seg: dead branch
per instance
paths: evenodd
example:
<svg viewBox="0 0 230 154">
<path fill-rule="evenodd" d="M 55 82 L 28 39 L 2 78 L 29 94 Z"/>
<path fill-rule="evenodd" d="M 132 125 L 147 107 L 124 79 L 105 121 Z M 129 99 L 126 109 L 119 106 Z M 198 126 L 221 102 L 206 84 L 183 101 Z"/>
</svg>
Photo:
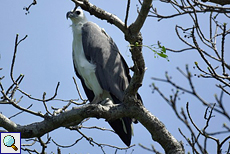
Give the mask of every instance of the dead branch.
<svg viewBox="0 0 230 154">
<path fill-rule="evenodd" d="M 27 7 L 25 7 L 22 9 L 26 11 L 25 15 L 26 13 L 26 15 L 30 13 L 29 11 L 32 6 L 37 4 L 37 1 L 36 0 L 32 0 L 34 1 Z"/>
</svg>

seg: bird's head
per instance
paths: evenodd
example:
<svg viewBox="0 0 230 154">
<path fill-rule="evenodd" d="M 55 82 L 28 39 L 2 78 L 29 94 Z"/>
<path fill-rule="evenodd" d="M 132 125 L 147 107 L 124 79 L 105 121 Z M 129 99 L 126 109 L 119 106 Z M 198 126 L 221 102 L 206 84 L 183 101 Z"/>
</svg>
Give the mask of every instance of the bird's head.
<svg viewBox="0 0 230 154">
<path fill-rule="evenodd" d="M 84 10 L 78 9 L 74 10 L 76 11 L 71 11 L 67 12 L 66 16 L 67 20 L 69 18 L 72 20 L 73 24 L 84 23 L 87 21 L 87 20 L 83 11 Z"/>
</svg>

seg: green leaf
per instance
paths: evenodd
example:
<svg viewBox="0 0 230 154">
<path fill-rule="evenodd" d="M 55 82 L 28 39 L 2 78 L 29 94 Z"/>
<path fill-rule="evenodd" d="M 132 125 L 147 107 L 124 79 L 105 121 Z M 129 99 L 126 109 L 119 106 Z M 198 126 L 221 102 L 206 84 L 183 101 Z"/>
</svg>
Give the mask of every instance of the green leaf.
<svg viewBox="0 0 230 154">
<path fill-rule="evenodd" d="M 166 48 L 163 46 L 155 44 L 149 46 L 145 45 L 141 45 L 137 42 L 136 41 L 134 45 L 132 44 L 129 45 L 130 47 L 134 47 L 132 46 L 137 47 L 146 47 L 155 53 L 154 58 L 158 57 L 156 56 L 155 56 L 156 55 L 161 56 L 159 57 L 166 58 L 169 62 L 168 58 L 168 55 L 166 55 Z"/>
<path fill-rule="evenodd" d="M 163 53 L 162 53 L 157 53 L 160 57 L 165 58 L 169 57 L 165 54 Z"/>
<path fill-rule="evenodd" d="M 162 49 L 162 52 L 166 53 L 166 49 L 163 45 L 161 49 Z"/>
</svg>

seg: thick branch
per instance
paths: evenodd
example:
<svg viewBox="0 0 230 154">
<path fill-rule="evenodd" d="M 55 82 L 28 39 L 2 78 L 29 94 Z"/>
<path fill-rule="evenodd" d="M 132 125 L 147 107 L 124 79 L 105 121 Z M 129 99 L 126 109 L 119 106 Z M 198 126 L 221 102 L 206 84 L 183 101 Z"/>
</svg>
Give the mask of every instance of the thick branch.
<svg viewBox="0 0 230 154">
<path fill-rule="evenodd" d="M 96 6 L 92 4 L 86 0 L 81 1 L 79 0 L 71 0 L 75 3 L 76 7 L 79 6 L 84 10 L 88 12 L 92 15 L 93 15 L 98 18 L 102 20 L 105 20 L 112 24 L 113 24 L 117 27 L 124 33 L 126 33 L 127 29 L 125 26 L 124 22 L 121 20 L 116 16 Z"/>
<path fill-rule="evenodd" d="M 146 109 L 142 106 L 130 106 L 128 109 L 125 104 L 121 105 L 114 105 L 104 106 L 100 104 L 88 104 L 83 106 L 74 108 L 58 115 L 57 116 L 47 117 L 42 121 L 23 126 L 18 125 L 11 121 L 6 117 L 0 113 L 0 127 L 2 127 L 9 131 L 14 132 L 21 132 L 21 137 L 24 138 L 40 137 L 47 133 L 60 127 L 64 127 L 69 126 L 70 122 L 75 125 L 78 124 L 83 120 L 90 117 L 103 118 L 108 120 L 117 119 L 122 117 L 126 117 L 130 116 L 135 118 L 141 122 L 147 130 L 151 133 L 153 140 L 154 140 L 161 144 L 164 149 L 166 153 L 183 153 L 182 147 L 178 141 L 170 134 L 162 123 L 153 115 Z"/>
<path fill-rule="evenodd" d="M 140 31 L 148 15 L 150 8 L 151 8 L 152 0 L 144 0 L 142 5 L 141 8 L 141 9 L 138 16 L 135 21 L 131 26 L 132 26 L 131 32 L 134 34 L 138 34 Z"/>
<path fill-rule="evenodd" d="M 74 123 L 75 125 L 79 123 L 86 118 L 92 117 L 103 118 L 110 120 L 113 118 L 125 117 L 125 111 L 124 106 L 119 106 L 115 105 L 109 106 L 105 106 L 93 104 L 88 104 L 80 107 L 76 107 L 70 110 L 60 114 L 56 116 L 46 116 L 44 120 L 40 122 L 36 122 L 28 125 L 23 126 L 17 125 L 6 117 L 4 115 L 0 114 L 0 127 L 2 127 L 9 131 L 16 132 L 21 132 L 21 134 L 22 138 L 26 138 L 37 137 L 43 136 L 44 134 L 49 132 L 60 127 L 70 126 L 69 125 L 69 124 Z"/>
<path fill-rule="evenodd" d="M 150 113 L 147 109 L 142 106 L 137 109 L 139 110 L 134 113 L 138 113 L 137 117 L 135 117 L 151 134 L 152 135 L 152 139 L 158 142 L 164 149 L 166 154 L 184 154 L 184 150 L 182 145 L 173 137 L 165 127 L 163 123 L 156 117 Z"/>
<path fill-rule="evenodd" d="M 132 45 L 133 45 L 131 49 L 130 50 L 132 55 L 132 59 L 134 63 L 134 74 L 128 87 L 125 92 L 125 98 L 123 99 L 127 99 L 130 96 L 132 96 L 136 94 L 139 88 L 142 84 L 143 78 L 144 78 L 145 68 L 145 63 L 142 52 L 142 37 L 140 31 L 148 15 L 152 1 L 153 0 L 144 0 L 139 13 L 134 23 L 131 24 L 128 28 L 128 33 L 124 33 L 125 35 L 125 39 Z"/>
</svg>

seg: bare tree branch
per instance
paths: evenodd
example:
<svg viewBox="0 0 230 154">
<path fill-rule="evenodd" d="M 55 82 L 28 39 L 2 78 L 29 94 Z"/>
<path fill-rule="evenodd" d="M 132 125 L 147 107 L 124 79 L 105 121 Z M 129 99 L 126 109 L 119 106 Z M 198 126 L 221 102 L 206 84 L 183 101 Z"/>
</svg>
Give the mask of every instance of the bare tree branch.
<svg viewBox="0 0 230 154">
<path fill-rule="evenodd" d="M 90 14 L 95 16 L 100 19 L 105 20 L 112 24 L 113 24 L 117 27 L 124 33 L 127 31 L 127 28 L 125 28 L 124 23 L 116 16 L 110 13 L 105 11 L 106 10 L 103 10 L 92 4 L 87 0 L 71 0 L 75 3 L 76 7 L 75 8 L 79 6 L 84 10 L 90 13 Z"/>
<path fill-rule="evenodd" d="M 143 107 L 132 106 L 128 108 L 123 105 L 114 105 L 104 106 L 100 104 L 89 104 L 79 107 L 75 107 L 72 109 L 56 116 L 48 117 L 41 122 L 37 122 L 27 125 L 23 126 L 17 125 L 6 117 L 0 113 L 0 126 L 10 131 L 15 132 L 21 132 L 21 137 L 23 138 L 40 137 L 49 132 L 60 127 L 64 127 L 69 124 L 74 122 L 75 124 L 80 122 L 84 119 L 90 117 L 104 118 L 107 120 L 117 119 L 123 117 L 133 116 L 133 113 L 135 113 L 134 117 L 142 123 L 147 130 L 151 133 L 153 140 L 154 140 L 161 144 L 164 149 L 165 149 L 166 153 L 178 153 L 182 152 L 181 146 L 171 134 L 167 130 L 165 127 L 159 120 Z"/>
<path fill-rule="evenodd" d="M 127 27 L 128 18 L 129 14 L 130 4 L 130 0 L 128 0 L 127 3 L 126 13 L 125 20 L 125 27 Z"/>
<path fill-rule="evenodd" d="M 58 147 L 67 148 L 71 147 L 75 145 L 80 141 L 83 139 L 83 135 L 82 137 L 76 140 L 73 144 L 69 145 L 61 145 L 56 142 L 52 139 L 52 142 L 56 144 Z"/>
<path fill-rule="evenodd" d="M 141 8 L 141 9 L 138 16 L 133 24 L 129 25 L 131 26 L 130 31 L 131 29 L 131 34 L 138 34 L 143 26 L 144 23 L 148 15 L 150 8 L 151 8 L 152 0 L 143 0 L 143 2 Z"/>
<path fill-rule="evenodd" d="M 25 37 L 18 41 L 18 36 L 20 35 L 16 34 L 15 45 L 13 57 L 11 67 L 10 73 L 11 79 L 13 82 L 14 83 L 16 83 L 13 76 L 13 71 L 16 57 L 17 49 L 18 45 L 27 38 L 27 34 Z"/>
<path fill-rule="evenodd" d="M 176 17 L 181 16 L 188 14 L 193 14 L 194 12 L 198 14 L 201 13 L 214 12 L 221 13 L 225 13 L 225 14 L 227 17 L 229 12 L 230 14 L 230 7 L 228 7 L 216 6 L 215 4 L 211 5 L 208 5 L 201 2 L 197 0 L 185 0 L 187 1 L 181 0 L 178 0 L 174 1 L 167 1 L 165 2 L 171 4 L 174 9 L 175 9 L 177 13 L 173 13 L 169 15 L 163 15 L 158 13 L 157 8 L 152 7 L 151 11 L 149 12 L 153 13 L 148 16 L 150 17 L 154 17 L 158 18 L 158 22 L 159 21 L 163 19 L 167 19 Z M 219 2 L 221 1 L 217 0 L 215 0 Z M 230 0 L 225 0 L 228 1 Z M 204 0 L 206 1 L 208 0 Z M 163 0 L 162 2 L 164 2 Z M 210 3 L 210 0 L 209 1 Z"/>
<path fill-rule="evenodd" d="M 29 11 L 32 6 L 37 4 L 37 2 L 38 1 L 34 0 L 33 1 L 28 7 L 24 7 L 23 10 L 26 10 L 26 14 L 25 12 L 26 15 L 30 13 Z"/>
<path fill-rule="evenodd" d="M 230 4 L 230 0 L 200 0 L 203 2 L 210 2 L 222 5 L 225 5 Z"/>
</svg>

